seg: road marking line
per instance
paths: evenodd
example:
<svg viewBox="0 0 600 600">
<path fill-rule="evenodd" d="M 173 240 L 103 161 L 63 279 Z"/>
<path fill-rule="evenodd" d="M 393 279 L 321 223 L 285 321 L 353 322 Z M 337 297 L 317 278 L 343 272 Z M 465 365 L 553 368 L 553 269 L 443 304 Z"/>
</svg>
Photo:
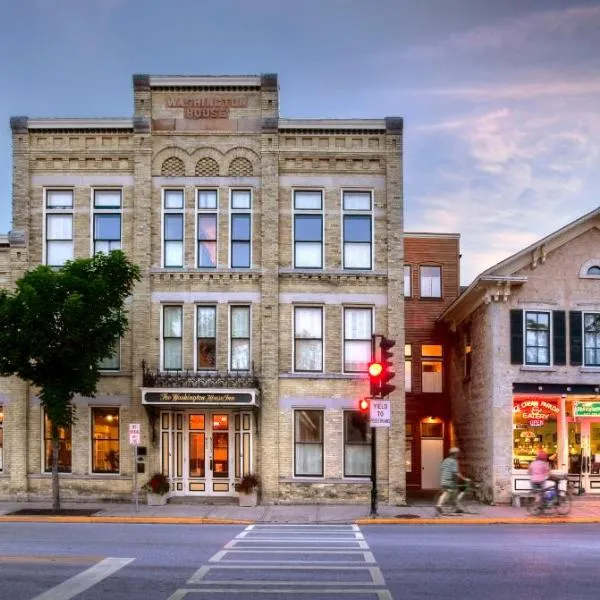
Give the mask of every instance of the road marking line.
<svg viewBox="0 0 600 600">
<path fill-rule="evenodd" d="M 211 567 L 208 565 L 202 565 L 192 576 L 186 583 L 191 584 L 199 583 L 203 578 L 207 574 Z"/>
<path fill-rule="evenodd" d="M 68 600 L 83 592 L 127 565 L 136 559 L 132 558 L 120 558 L 108 557 L 97 564 L 39 595 L 31 600 Z"/>
<path fill-rule="evenodd" d="M 209 563 L 221 561 L 224 556 L 229 552 L 232 552 L 229 550 L 221 550 L 212 556 L 208 561 Z"/>
<path fill-rule="evenodd" d="M 318 538 L 300 537 L 296 538 L 292 537 L 279 537 L 269 538 L 247 537 L 244 536 L 244 541 L 258 542 L 259 541 L 280 541 L 301 542 L 305 542 L 309 541 L 314 542 L 325 542 L 346 543 L 350 542 L 359 541 L 355 538 Z M 240 539 L 238 535 L 235 539 Z"/>
<path fill-rule="evenodd" d="M 258 551 L 266 549 L 290 549 L 292 542 L 280 541 L 267 542 L 261 545 L 258 543 L 247 542 L 244 540 L 232 540 L 226 544 L 223 548 L 228 550 L 233 549 L 252 549 Z M 294 546 L 300 550 L 298 551 L 311 550 L 328 550 L 349 549 L 353 549 L 357 550 L 362 549 L 369 549 L 368 543 L 365 541 L 355 541 L 356 545 L 346 546 L 329 546 L 325 545 L 321 546 L 313 545 L 308 545 Z"/>
<path fill-rule="evenodd" d="M 203 588 L 201 589 L 182 589 L 178 590 L 170 597 L 166 600 L 181 600 L 188 594 L 226 593 L 233 594 L 261 593 L 264 594 L 287 594 L 291 595 L 298 594 L 315 594 L 315 589 L 305 589 L 301 590 L 288 588 L 283 587 L 279 589 L 267 588 L 247 588 L 243 589 L 227 588 Z M 352 589 L 340 588 L 338 589 L 328 589 L 318 590 L 318 594 L 345 594 L 337 598 L 344 597 L 348 594 L 361 594 L 371 596 L 376 594 L 379 600 L 393 600 L 389 590 L 361 589 Z"/>
</svg>

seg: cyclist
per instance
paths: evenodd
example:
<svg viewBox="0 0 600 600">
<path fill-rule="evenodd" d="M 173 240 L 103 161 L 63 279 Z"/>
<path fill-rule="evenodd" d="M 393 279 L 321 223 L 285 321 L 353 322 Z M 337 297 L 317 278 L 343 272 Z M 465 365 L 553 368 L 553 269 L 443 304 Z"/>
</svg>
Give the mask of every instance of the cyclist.
<svg viewBox="0 0 600 600">
<path fill-rule="evenodd" d="M 531 487 L 533 492 L 537 494 L 539 501 L 540 506 L 543 500 L 543 492 L 547 480 L 550 474 L 550 469 L 547 452 L 539 451 L 535 460 L 529 465 L 528 469 L 531 479 Z"/>
<path fill-rule="evenodd" d="M 461 451 L 456 446 L 449 449 L 448 457 L 441 462 L 441 486 L 443 491 L 440 495 L 436 505 L 436 509 L 439 514 L 443 514 L 443 506 L 448 501 L 456 512 L 465 512 L 464 508 L 460 505 L 458 485 L 460 481 L 471 481 L 460 472 L 457 458 Z"/>
</svg>

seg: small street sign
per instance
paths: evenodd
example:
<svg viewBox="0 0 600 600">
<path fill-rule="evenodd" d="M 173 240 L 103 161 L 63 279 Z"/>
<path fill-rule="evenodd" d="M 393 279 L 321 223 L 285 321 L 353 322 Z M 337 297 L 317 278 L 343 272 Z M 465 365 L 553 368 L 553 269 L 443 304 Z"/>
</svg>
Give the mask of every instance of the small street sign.
<svg viewBox="0 0 600 600">
<path fill-rule="evenodd" d="M 131 423 L 129 426 L 129 441 L 130 445 L 135 446 L 140 445 L 141 439 L 141 424 Z"/>
<path fill-rule="evenodd" d="M 370 427 L 390 427 L 391 423 L 391 415 L 390 400 L 373 398 L 370 403 Z"/>
</svg>

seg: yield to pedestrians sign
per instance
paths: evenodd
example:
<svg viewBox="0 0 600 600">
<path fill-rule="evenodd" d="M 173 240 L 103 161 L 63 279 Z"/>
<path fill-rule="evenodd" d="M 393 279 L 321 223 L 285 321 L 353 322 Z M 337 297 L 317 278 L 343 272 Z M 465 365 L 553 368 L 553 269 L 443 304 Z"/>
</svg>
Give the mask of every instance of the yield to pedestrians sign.
<svg viewBox="0 0 600 600">
<path fill-rule="evenodd" d="M 386 399 L 379 399 L 373 398 L 370 403 L 370 427 L 390 427 L 391 419 L 391 414 L 390 401 Z"/>
</svg>

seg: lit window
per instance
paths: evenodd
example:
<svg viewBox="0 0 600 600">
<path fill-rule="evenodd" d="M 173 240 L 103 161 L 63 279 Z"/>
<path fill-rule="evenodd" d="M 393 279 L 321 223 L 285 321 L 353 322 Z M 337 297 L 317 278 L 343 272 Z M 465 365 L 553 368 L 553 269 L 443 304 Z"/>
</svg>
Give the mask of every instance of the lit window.
<svg viewBox="0 0 600 600">
<path fill-rule="evenodd" d="M 92 408 L 92 472 L 97 473 L 119 473 L 120 453 L 119 430 L 119 408 Z"/>
<path fill-rule="evenodd" d="M 295 476 L 312 476 L 323 477 L 323 410 L 296 410 L 294 422 L 294 451 L 295 457 L 294 461 L 295 467 L 294 472 Z"/>
<path fill-rule="evenodd" d="M 412 392 L 412 344 L 405 344 L 405 392 Z"/>
<path fill-rule="evenodd" d="M 72 437 L 71 426 L 67 427 L 58 427 L 59 446 L 58 453 L 58 472 L 71 472 L 72 466 Z M 49 473 L 52 469 L 52 427 L 51 422 L 46 413 L 44 412 L 44 471 Z"/>
<path fill-rule="evenodd" d="M 177 190 L 169 189 L 163 191 L 163 263 L 165 268 L 179 268 L 183 267 L 184 261 L 184 194 L 183 190 Z"/>
<path fill-rule="evenodd" d="M 200 268 L 216 268 L 217 264 L 217 190 L 198 190 L 197 195 L 197 266 Z"/>
<path fill-rule="evenodd" d="M 46 190 L 45 207 L 46 212 L 45 231 L 46 242 L 45 247 L 45 261 L 47 265 L 58 267 L 63 265 L 67 260 L 72 260 L 74 256 L 73 233 L 73 190 Z"/>
<path fill-rule="evenodd" d="M 437 266 L 420 266 L 420 296 L 424 298 L 429 297 L 441 297 L 441 267 Z"/>
<path fill-rule="evenodd" d="M 323 269 L 323 225 L 322 202 L 322 191 L 294 191 L 294 268 L 308 268 Z"/>
<path fill-rule="evenodd" d="M 371 192 L 343 191 L 343 269 L 355 269 L 368 270 L 372 269 L 372 201 Z"/>
<path fill-rule="evenodd" d="M 366 372 L 368 364 L 371 359 L 372 313 L 372 308 L 344 308 L 344 372 Z"/>
<path fill-rule="evenodd" d="M 442 345 L 422 345 L 421 349 L 422 393 L 442 393 L 443 379 Z"/>
</svg>

